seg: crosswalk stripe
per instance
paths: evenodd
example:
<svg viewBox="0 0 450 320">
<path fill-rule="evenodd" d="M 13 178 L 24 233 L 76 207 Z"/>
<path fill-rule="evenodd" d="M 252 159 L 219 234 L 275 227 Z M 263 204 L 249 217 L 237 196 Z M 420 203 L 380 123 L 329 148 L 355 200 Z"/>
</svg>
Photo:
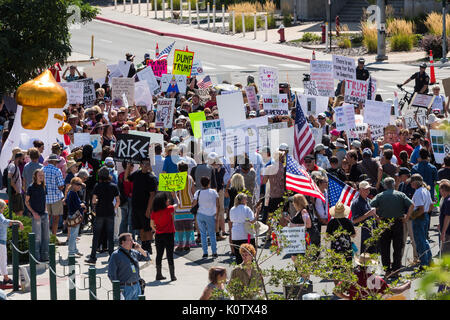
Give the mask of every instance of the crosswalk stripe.
<svg viewBox="0 0 450 320">
<path fill-rule="evenodd" d="M 218 66 L 222 67 L 235 70 L 242 70 L 246 68 L 240 66 L 234 65 L 220 65 Z"/>
<path fill-rule="evenodd" d="M 305 69 L 305 66 L 294 64 L 278 64 L 278 66 L 289 68 L 301 69 Z"/>
</svg>

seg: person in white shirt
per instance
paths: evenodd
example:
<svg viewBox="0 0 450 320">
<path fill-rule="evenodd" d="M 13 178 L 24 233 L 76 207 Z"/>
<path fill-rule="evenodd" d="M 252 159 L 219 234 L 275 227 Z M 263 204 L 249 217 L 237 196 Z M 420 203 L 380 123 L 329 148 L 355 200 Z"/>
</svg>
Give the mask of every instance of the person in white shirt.
<svg viewBox="0 0 450 320">
<path fill-rule="evenodd" d="M 180 138 L 180 141 L 183 141 L 183 139 L 190 136 L 189 132 L 186 128 L 185 121 L 186 118 L 182 115 L 174 122 L 176 123 L 176 127 L 172 132 L 171 138 L 175 137 L 176 136 Z"/>
<path fill-rule="evenodd" d="M 433 112 L 435 110 L 439 110 L 440 115 L 441 114 L 445 114 L 446 118 L 447 116 L 447 112 L 448 104 L 446 105 L 444 96 L 440 94 L 440 89 L 439 85 L 435 85 L 432 90 L 434 96 L 434 100 L 431 106 L 431 110 L 429 111 Z"/>
<path fill-rule="evenodd" d="M 190 175 L 192 168 L 196 167 L 197 166 L 197 162 L 191 157 L 189 155 L 188 145 L 187 145 L 183 143 L 178 146 L 179 150 L 180 159 L 188 164 L 188 175 Z"/>
<path fill-rule="evenodd" d="M 152 165 L 153 172 L 158 180 L 159 182 L 159 174 L 162 173 L 163 167 L 163 166 L 165 159 L 161 154 L 162 154 L 162 148 L 161 144 L 156 144 L 155 147 L 155 161 Z"/>
</svg>

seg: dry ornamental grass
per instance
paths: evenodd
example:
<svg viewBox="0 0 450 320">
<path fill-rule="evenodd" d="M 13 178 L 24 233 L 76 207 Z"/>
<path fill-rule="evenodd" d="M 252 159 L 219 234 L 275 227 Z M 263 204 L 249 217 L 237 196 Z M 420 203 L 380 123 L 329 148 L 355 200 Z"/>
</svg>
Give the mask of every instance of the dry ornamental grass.
<svg viewBox="0 0 450 320">
<path fill-rule="evenodd" d="M 430 33 L 434 35 L 442 35 L 442 27 L 443 23 L 442 18 L 442 14 L 435 12 L 431 12 L 433 13 L 428 14 L 426 19 L 424 23 Z M 450 35 L 450 14 L 446 14 L 446 36 Z"/>
</svg>

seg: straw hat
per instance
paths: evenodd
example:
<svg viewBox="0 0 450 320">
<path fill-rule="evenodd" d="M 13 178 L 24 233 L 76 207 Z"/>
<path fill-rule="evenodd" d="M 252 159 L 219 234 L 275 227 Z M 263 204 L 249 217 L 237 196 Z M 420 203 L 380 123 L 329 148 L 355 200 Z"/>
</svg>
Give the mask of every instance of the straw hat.
<svg viewBox="0 0 450 320">
<path fill-rule="evenodd" d="M 259 236 L 267 232 L 269 228 L 269 226 L 259 221 L 258 221 L 254 223 L 253 224 L 248 221 L 247 220 L 244 224 L 245 232 L 251 235 L 255 236 Z"/>
<path fill-rule="evenodd" d="M 66 166 L 67 164 L 66 171 L 69 171 L 71 167 L 75 166 L 76 164 L 77 166 L 77 162 L 73 160 L 68 160 Z"/>
<path fill-rule="evenodd" d="M 378 265 L 378 261 L 374 259 L 372 259 L 369 253 L 364 253 L 359 256 L 361 257 L 355 257 L 355 263 L 360 266 Z"/>
<path fill-rule="evenodd" d="M 330 215 L 334 218 L 347 218 L 350 212 L 350 208 L 349 207 L 344 205 L 342 202 L 338 202 L 335 206 L 330 209 Z"/>
</svg>

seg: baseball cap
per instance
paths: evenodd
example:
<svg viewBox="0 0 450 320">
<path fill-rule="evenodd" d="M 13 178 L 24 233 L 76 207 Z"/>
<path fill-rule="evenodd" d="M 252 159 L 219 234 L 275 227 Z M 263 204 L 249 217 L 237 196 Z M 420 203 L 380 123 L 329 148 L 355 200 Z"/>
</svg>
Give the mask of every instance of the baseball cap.
<svg viewBox="0 0 450 320">
<path fill-rule="evenodd" d="M 118 111 L 118 113 L 126 113 L 126 108 L 124 107 L 120 107 Z"/>
<path fill-rule="evenodd" d="M 106 157 L 104 163 L 105 161 L 106 166 L 107 165 L 111 164 L 114 165 L 114 161 L 112 157 Z"/>
<path fill-rule="evenodd" d="M 363 155 L 367 155 L 372 156 L 372 152 L 371 149 L 367 148 L 366 147 L 363 151 Z"/>
<path fill-rule="evenodd" d="M 255 116 L 256 118 L 256 111 L 252 110 L 254 111 L 250 111 L 249 116 Z"/>
<path fill-rule="evenodd" d="M 427 68 L 427 64 L 426 63 L 422 63 L 421 65 L 420 63 L 420 68 Z"/>
<path fill-rule="evenodd" d="M 359 184 L 359 188 L 362 189 L 367 189 L 371 188 L 371 184 L 370 186 L 369 182 L 365 181 L 361 181 Z"/>
<path fill-rule="evenodd" d="M 319 113 L 318 116 L 318 118 L 326 118 L 326 114 L 324 113 Z"/>
<path fill-rule="evenodd" d="M 289 149 L 288 145 L 285 143 L 281 143 L 278 149 L 281 151 L 288 151 Z"/>
<path fill-rule="evenodd" d="M 383 145 L 383 149 L 389 149 L 393 150 L 393 148 L 391 144 L 387 143 Z"/>
<path fill-rule="evenodd" d="M 321 144 L 317 144 L 314 148 L 314 151 L 317 152 L 321 151 L 325 149 L 325 146 L 324 145 L 320 143 Z"/>
<path fill-rule="evenodd" d="M 123 124 L 125 125 L 122 125 L 121 129 L 123 130 L 128 129 L 129 131 L 130 128 L 128 124 Z"/>
<path fill-rule="evenodd" d="M 397 175 L 398 176 L 405 175 L 403 174 L 410 175 L 410 170 L 408 168 L 404 167 L 400 167 L 398 172 Z"/>
<path fill-rule="evenodd" d="M 365 63 L 365 59 L 361 57 L 361 58 L 358 59 L 358 63 Z"/>
<path fill-rule="evenodd" d="M 351 147 L 352 146 L 356 148 L 360 148 L 361 146 L 361 142 L 359 140 L 355 140 L 351 143 Z"/>
</svg>

